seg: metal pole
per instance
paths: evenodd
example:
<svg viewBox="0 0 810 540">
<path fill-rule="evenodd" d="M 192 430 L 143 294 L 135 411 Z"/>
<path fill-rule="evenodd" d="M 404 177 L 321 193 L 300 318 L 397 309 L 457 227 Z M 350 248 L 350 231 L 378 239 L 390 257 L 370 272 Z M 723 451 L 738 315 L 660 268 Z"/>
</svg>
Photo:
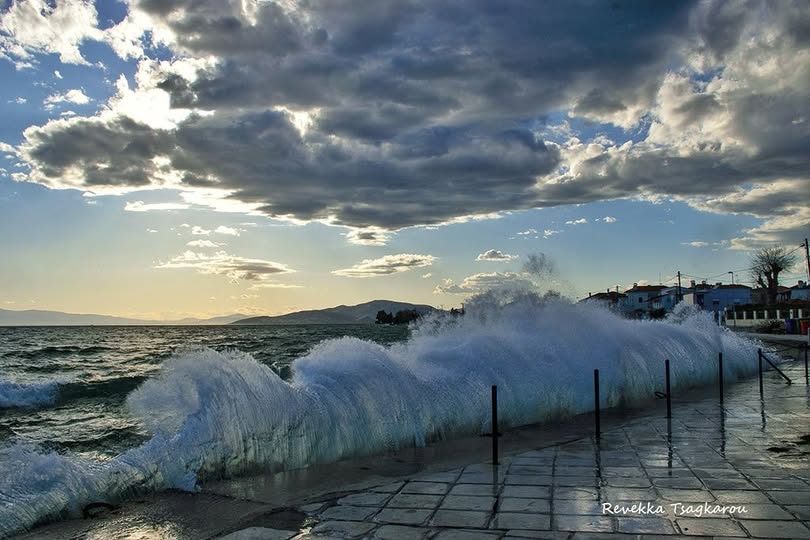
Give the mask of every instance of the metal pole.
<svg viewBox="0 0 810 540">
<path fill-rule="evenodd" d="M 666 388 L 667 410 L 667 419 L 672 419 L 671 408 L 671 396 L 670 373 L 670 363 L 668 359 L 665 362 Z"/>
<path fill-rule="evenodd" d="M 597 440 L 599 440 L 601 431 L 600 412 L 600 394 L 599 371 L 598 369 L 594 369 L 594 401 L 595 423 L 595 436 Z"/>
<path fill-rule="evenodd" d="M 806 385 L 810 385 L 810 377 L 808 374 L 808 348 L 810 348 L 806 342 L 804 345 L 804 361 L 805 371 Z"/>
<path fill-rule="evenodd" d="M 763 379 L 762 360 L 762 353 L 761 349 L 758 349 L 758 353 L 759 375 L 759 387 L 761 399 L 765 398 L 764 397 Z"/>
<path fill-rule="evenodd" d="M 718 356 L 719 362 L 719 383 L 720 403 L 722 404 L 724 400 L 724 382 L 723 375 L 724 377 L 723 368 L 723 354 L 721 351 Z"/>
<path fill-rule="evenodd" d="M 681 278 L 681 274 L 679 270 L 677 273 L 678 283 L 678 287 L 676 297 L 676 303 L 682 301 Z"/>
<path fill-rule="evenodd" d="M 492 385 L 491 389 L 492 423 L 491 429 L 492 437 L 492 455 L 493 465 L 498 465 L 498 438 L 499 434 L 498 423 L 497 387 L 498 385 Z"/>
</svg>

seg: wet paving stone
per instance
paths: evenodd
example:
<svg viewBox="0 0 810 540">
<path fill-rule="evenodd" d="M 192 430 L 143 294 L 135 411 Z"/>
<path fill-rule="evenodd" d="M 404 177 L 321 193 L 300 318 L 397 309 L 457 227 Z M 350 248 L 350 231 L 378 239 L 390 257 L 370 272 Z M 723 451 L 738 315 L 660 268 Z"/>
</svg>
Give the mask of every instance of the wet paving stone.
<svg viewBox="0 0 810 540">
<path fill-rule="evenodd" d="M 781 491 L 767 492 L 768 496 L 780 504 L 810 504 L 810 490 L 805 491 L 785 492 Z"/>
<path fill-rule="evenodd" d="M 496 529 L 518 529 L 541 530 L 550 530 L 551 519 L 550 515 L 503 512 L 497 512 L 493 518 L 490 527 Z"/>
<path fill-rule="evenodd" d="M 430 525 L 437 527 L 458 527 L 485 528 L 489 522 L 491 514 L 488 512 L 455 510 L 447 510 L 441 507 L 435 514 L 431 520 Z"/>
<path fill-rule="evenodd" d="M 361 521 L 369 517 L 378 511 L 378 508 L 353 506 L 338 505 L 329 508 L 320 514 L 320 518 L 328 520 L 338 520 Z"/>
<path fill-rule="evenodd" d="M 373 532 L 368 538 L 375 540 L 421 540 L 434 531 L 430 529 L 395 525 L 383 525 Z"/>
<path fill-rule="evenodd" d="M 551 511 L 551 505 L 549 500 L 545 499 L 519 498 L 502 498 L 499 507 L 499 511 L 506 512 L 544 513 L 548 515 Z"/>
<path fill-rule="evenodd" d="M 559 515 L 555 517 L 555 529 L 565 531 L 605 532 L 613 532 L 615 529 L 615 519 L 610 517 L 598 516 Z"/>
<path fill-rule="evenodd" d="M 432 510 L 420 509 L 385 508 L 374 517 L 374 521 L 382 523 L 413 525 L 420 525 L 424 523 L 433 512 Z"/>
<path fill-rule="evenodd" d="M 662 518 L 649 518 L 641 517 L 637 518 L 631 517 L 619 517 L 617 520 L 617 530 L 622 533 L 645 534 L 675 534 L 675 529 L 669 520 Z"/>
<path fill-rule="evenodd" d="M 428 495 L 406 494 L 396 494 L 389 502 L 385 505 L 390 508 L 407 508 L 434 509 L 441 501 L 443 496 L 435 495 Z"/>
<path fill-rule="evenodd" d="M 790 520 L 794 518 L 790 513 L 778 506 L 773 504 L 752 504 L 746 503 L 744 506 L 744 511 L 736 512 L 732 514 L 735 518 L 745 519 L 783 520 Z"/>
<path fill-rule="evenodd" d="M 342 505 L 361 506 L 369 506 L 382 507 L 391 498 L 391 494 L 374 492 L 367 492 L 350 495 L 339 499 L 338 503 Z"/>
<path fill-rule="evenodd" d="M 448 492 L 450 485 L 446 483 L 426 482 L 409 482 L 401 489 L 401 493 L 410 494 L 429 494 L 442 495 Z"/>
<path fill-rule="evenodd" d="M 326 521 L 319 524 L 312 529 L 312 533 L 323 534 L 330 534 L 342 537 L 355 537 L 364 535 L 374 528 L 376 525 L 372 523 L 368 523 L 353 521 Z"/>
<path fill-rule="evenodd" d="M 467 510 L 490 511 L 495 506 L 496 497 L 464 496 L 456 496 L 450 495 L 445 498 L 440 507 L 443 510 Z"/>
<path fill-rule="evenodd" d="M 696 536 L 706 536 L 713 537 L 717 536 L 726 537 L 747 537 L 746 532 L 735 522 L 731 520 L 711 520 L 691 518 L 683 518 L 675 520 L 683 535 Z"/>
<path fill-rule="evenodd" d="M 546 486 L 514 486 L 508 485 L 503 487 L 501 494 L 501 497 L 530 498 L 551 498 L 551 488 Z M 562 490 L 555 490 L 555 497 Z M 580 492 L 583 490 L 576 490 Z"/>
<path fill-rule="evenodd" d="M 741 520 L 740 522 L 745 529 L 754 537 L 758 538 L 777 539 L 789 538 L 796 539 L 810 539 L 810 530 L 806 526 L 799 522 L 793 521 L 757 521 Z"/>
<path fill-rule="evenodd" d="M 566 514 L 589 515 L 602 515 L 602 504 L 596 501 L 576 500 L 558 500 L 554 502 L 553 509 L 555 514 Z"/>
<path fill-rule="evenodd" d="M 500 490 L 500 486 L 494 486 L 483 484 L 457 484 L 451 488 L 449 495 L 484 496 L 496 496 Z"/>
</svg>

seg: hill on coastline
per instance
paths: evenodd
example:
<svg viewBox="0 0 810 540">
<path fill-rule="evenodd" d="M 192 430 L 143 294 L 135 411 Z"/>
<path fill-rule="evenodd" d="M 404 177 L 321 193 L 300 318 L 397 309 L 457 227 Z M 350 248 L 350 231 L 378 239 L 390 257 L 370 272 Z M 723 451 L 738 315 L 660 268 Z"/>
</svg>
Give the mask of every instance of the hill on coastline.
<svg viewBox="0 0 810 540">
<path fill-rule="evenodd" d="M 187 318 L 179 320 L 151 320 L 128 318 L 95 314 L 81 314 L 44 310 L 12 310 L 0 309 L 0 326 L 126 326 L 149 325 L 221 325 L 228 324 L 236 320 L 242 319 L 247 315 L 241 314 L 234 314 L 207 319 Z"/>
<path fill-rule="evenodd" d="M 374 323 L 378 311 L 384 311 L 394 314 L 398 311 L 407 310 L 414 310 L 421 314 L 437 311 L 433 306 L 385 300 L 376 300 L 352 306 L 342 305 L 325 309 L 301 311 L 278 316 L 260 316 L 241 319 L 230 324 L 237 325 L 275 325 L 298 324 L 355 324 Z"/>
</svg>

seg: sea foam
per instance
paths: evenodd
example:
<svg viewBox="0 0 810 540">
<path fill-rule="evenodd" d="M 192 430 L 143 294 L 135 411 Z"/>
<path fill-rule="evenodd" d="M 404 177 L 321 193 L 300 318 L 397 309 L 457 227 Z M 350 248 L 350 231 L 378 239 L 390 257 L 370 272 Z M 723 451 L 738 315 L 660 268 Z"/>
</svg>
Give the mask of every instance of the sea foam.
<svg viewBox="0 0 810 540">
<path fill-rule="evenodd" d="M 596 307 L 523 298 L 504 306 L 471 308 L 464 317 L 431 318 L 418 325 L 407 342 L 388 347 L 352 338 L 325 341 L 294 363 L 292 381 L 283 381 L 272 369 L 241 352 L 217 352 L 206 348 L 186 349 L 164 363 L 158 375 L 145 382 L 127 398 L 128 409 L 154 434 L 148 442 L 104 464 L 53 454 L 43 454 L 19 445 L 0 451 L 0 535 L 22 530 L 42 521 L 73 515 L 89 502 L 121 500 L 134 493 L 171 488 L 195 490 L 203 479 L 260 470 L 285 470 L 483 432 L 489 424 L 489 386 L 499 386 L 499 418 L 503 429 L 592 411 L 592 369 L 601 369 L 602 408 L 652 399 L 654 391 L 663 389 L 663 361 L 670 359 L 674 390 L 717 381 L 717 352 L 723 352 L 726 382 L 756 371 L 756 345 L 714 324 L 705 314 L 683 312 L 668 321 L 629 321 Z"/>
</svg>

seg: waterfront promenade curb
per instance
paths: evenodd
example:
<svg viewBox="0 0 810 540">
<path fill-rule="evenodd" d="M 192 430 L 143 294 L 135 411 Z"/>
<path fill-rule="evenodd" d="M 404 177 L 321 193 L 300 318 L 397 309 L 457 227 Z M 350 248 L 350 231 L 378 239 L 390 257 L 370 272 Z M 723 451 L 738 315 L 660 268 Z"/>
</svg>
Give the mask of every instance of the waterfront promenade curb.
<svg viewBox="0 0 810 540">
<path fill-rule="evenodd" d="M 462 444 L 481 446 L 477 454 L 464 454 L 442 470 L 444 463 L 431 447 L 423 450 L 429 459 L 409 474 L 407 458 L 384 456 L 353 464 L 350 470 L 369 469 L 369 477 L 361 480 L 340 472 L 341 464 L 289 473 L 299 493 L 287 495 L 274 478 L 248 477 L 206 485 L 201 493 L 164 492 L 129 502 L 117 510 L 92 520 L 74 520 L 43 526 L 19 538 L 44 540 L 128 538 L 153 539 L 293 540 L 362 538 L 399 540 L 508 539 L 528 538 L 561 540 L 711 538 L 810 538 L 810 390 L 805 384 L 803 362 L 783 364 L 794 383 L 788 386 L 773 370 L 765 373 L 764 398 L 761 402 L 757 377 L 727 385 L 722 408 L 714 385 L 674 395 L 672 421 L 666 421 L 663 400 L 651 401 L 642 410 L 604 410 L 600 443 L 594 441 L 590 414 L 556 426 L 531 428 L 532 437 L 508 432 L 499 466 L 493 466 L 485 459 L 489 439 L 471 440 Z M 603 503 L 626 507 L 643 504 L 644 512 L 614 515 L 603 512 Z M 322 485 L 332 468 L 337 472 L 326 493 L 302 484 Z M 727 507 L 725 512 L 700 516 L 705 507 Z M 379 473 L 392 465 L 390 474 Z"/>
</svg>

